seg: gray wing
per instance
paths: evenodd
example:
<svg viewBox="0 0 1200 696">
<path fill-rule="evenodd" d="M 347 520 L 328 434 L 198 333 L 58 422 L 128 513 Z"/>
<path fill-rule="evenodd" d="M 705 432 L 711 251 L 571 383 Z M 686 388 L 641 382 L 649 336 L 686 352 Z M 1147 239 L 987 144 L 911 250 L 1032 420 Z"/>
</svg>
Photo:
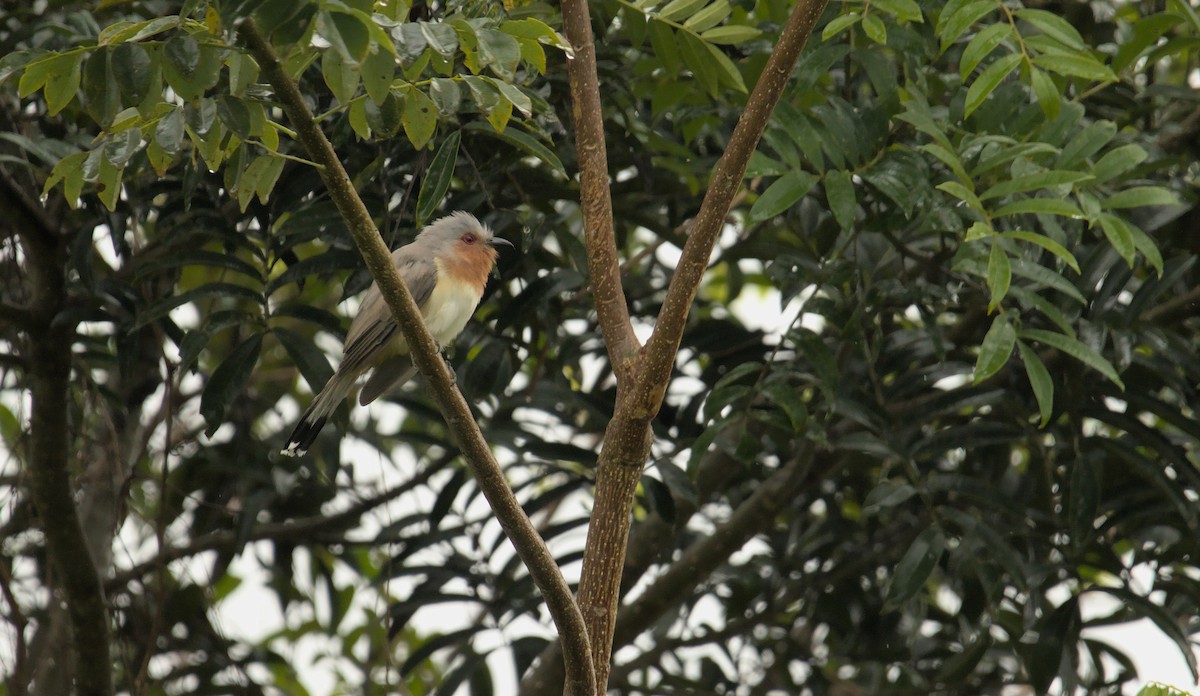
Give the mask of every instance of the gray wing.
<svg viewBox="0 0 1200 696">
<path fill-rule="evenodd" d="M 359 403 L 364 406 L 372 402 L 380 396 L 409 380 L 417 371 L 407 355 L 399 355 L 386 359 L 376 367 L 360 392 Z"/>
<path fill-rule="evenodd" d="M 398 328 L 376 284 L 372 284 L 364 298 L 357 315 L 351 323 L 345 343 L 343 360 L 338 369 L 338 373 L 360 374 L 378 363 L 381 356 L 380 350 L 391 341 Z M 419 308 L 427 302 L 436 284 L 437 268 L 431 257 L 413 250 L 411 243 L 393 252 L 392 259 Z"/>
</svg>

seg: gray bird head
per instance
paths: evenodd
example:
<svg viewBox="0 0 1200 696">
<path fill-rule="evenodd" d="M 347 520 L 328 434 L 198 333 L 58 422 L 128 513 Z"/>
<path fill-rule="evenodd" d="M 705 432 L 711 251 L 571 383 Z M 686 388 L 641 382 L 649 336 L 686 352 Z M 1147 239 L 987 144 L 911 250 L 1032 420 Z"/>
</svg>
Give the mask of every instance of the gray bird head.
<svg viewBox="0 0 1200 696">
<path fill-rule="evenodd" d="M 472 247 L 492 247 L 499 245 L 513 246 L 508 240 L 495 236 L 490 228 L 482 223 L 472 214 L 462 211 L 458 211 L 435 221 L 426 226 L 419 234 L 414 243 L 442 248 L 457 246 L 465 252 Z"/>
</svg>

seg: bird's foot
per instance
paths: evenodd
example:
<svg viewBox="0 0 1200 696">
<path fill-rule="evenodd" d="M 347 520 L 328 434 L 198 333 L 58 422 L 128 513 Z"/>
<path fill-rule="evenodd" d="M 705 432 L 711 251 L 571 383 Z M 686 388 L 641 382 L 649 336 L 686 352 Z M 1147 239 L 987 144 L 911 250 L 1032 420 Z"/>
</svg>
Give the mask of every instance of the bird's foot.
<svg viewBox="0 0 1200 696">
<path fill-rule="evenodd" d="M 449 358 L 444 351 L 440 354 L 448 371 L 450 375 L 451 382 L 456 383 L 457 379 L 456 373 L 451 363 Z"/>
</svg>

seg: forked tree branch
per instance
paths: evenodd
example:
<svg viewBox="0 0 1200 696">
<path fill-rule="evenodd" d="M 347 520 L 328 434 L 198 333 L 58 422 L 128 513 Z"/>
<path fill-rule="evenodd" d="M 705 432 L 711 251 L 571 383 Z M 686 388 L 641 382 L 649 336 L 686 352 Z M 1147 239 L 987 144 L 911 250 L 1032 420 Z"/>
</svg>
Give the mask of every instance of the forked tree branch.
<svg viewBox="0 0 1200 696">
<path fill-rule="evenodd" d="M 595 678 L 589 662 L 589 643 L 583 617 L 549 549 L 521 508 L 440 354 L 436 342 L 425 325 L 419 309 L 391 261 L 389 251 L 336 153 L 306 106 L 301 93 L 251 19 L 242 21 L 237 33 L 260 66 L 311 159 L 320 165 L 320 174 L 385 300 L 388 304 L 410 348 L 413 362 L 426 378 L 454 439 L 501 525 L 545 599 L 562 641 L 568 669 L 563 693 L 578 696 L 595 693 Z"/>
<path fill-rule="evenodd" d="M 609 347 L 619 378 L 616 410 L 608 426 L 597 467 L 596 496 L 586 544 L 578 600 L 586 618 L 599 694 L 605 693 L 633 499 L 652 440 L 650 422 L 662 405 L 690 309 L 719 233 L 741 183 L 750 158 L 783 91 L 806 40 L 826 6 L 827 0 L 798 0 L 716 168 L 670 284 L 651 339 L 636 358 L 629 359 L 628 346 Z M 619 330 L 610 326 L 628 320 L 619 281 L 619 265 L 616 258 L 603 129 L 587 0 L 563 0 L 564 29 L 577 54 L 569 65 L 578 154 L 581 170 L 581 198 L 585 219 L 587 250 L 598 314 L 607 341 Z"/>
</svg>

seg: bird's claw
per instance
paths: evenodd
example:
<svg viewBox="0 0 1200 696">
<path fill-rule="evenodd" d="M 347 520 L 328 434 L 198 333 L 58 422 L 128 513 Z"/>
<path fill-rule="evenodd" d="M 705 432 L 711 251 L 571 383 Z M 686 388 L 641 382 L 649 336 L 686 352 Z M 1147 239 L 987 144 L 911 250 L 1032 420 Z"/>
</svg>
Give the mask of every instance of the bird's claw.
<svg viewBox="0 0 1200 696">
<path fill-rule="evenodd" d="M 447 355 L 443 352 L 440 354 L 449 373 L 451 382 L 456 384 L 457 378 L 456 373 Z"/>
</svg>

